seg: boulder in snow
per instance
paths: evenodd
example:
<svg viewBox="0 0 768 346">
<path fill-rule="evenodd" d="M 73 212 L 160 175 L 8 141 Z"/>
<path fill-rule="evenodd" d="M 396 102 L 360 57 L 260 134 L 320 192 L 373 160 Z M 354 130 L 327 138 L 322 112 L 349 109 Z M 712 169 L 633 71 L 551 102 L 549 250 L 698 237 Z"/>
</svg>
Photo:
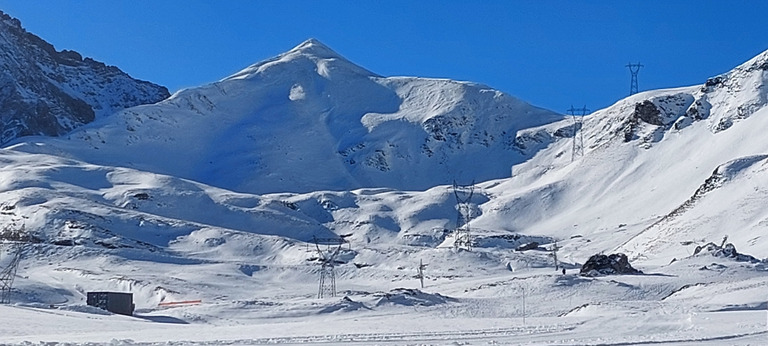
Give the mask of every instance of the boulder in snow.
<svg viewBox="0 0 768 346">
<path fill-rule="evenodd" d="M 591 256 L 588 260 L 582 267 L 580 271 L 580 275 L 585 276 L 616 275 L 621 274 L 642 274 L 642 272 L 632 267 L 629 263 L 627 256 L 622 253 L 618 253 L 609 255 L 599 254 Z"/>
<path fill-rule="evenodd" d="M 752 256 L 745 254 L 738 253 L 735 247 L 732 243 L 726 243 L 721 247 L 711 242 L 701 246 L 697 246 L 694 252 L 694 256 L 701 254 L 709 254 L 715 257 L 730 258 L 740 262 L 744 262 L 757 263 L 762 261 Z"/>
</svg>

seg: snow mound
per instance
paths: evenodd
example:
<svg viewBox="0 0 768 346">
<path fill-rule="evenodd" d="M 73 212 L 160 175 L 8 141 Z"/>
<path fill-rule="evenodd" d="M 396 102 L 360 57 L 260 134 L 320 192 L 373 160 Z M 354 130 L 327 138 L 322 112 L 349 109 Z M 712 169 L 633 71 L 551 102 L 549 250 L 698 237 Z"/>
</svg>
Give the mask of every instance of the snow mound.
<svg viewBox="0 0 768 346">
<path fill-rule="evenodd" d="M 320 314 L 339 312 L 348 312 L 362 310 L 369 310 L 371 309 L 361 302 L 354 301 L 350 298 L 348 296 L 344 296 L 341 300 L 328 306 L 327 306 L 320 310 Z"/>
<path fill-rule="evenodd" d="M 397 288 L 386 293 L 382 292 L 376 293 L 373 295 L 379 299 L 375 304 L 375 306 L 389 305 L 412 306 L 431 306 L 456 301 L 456 299 L 436 293 L 427 293 L 417 289 Z"/>
</svg>

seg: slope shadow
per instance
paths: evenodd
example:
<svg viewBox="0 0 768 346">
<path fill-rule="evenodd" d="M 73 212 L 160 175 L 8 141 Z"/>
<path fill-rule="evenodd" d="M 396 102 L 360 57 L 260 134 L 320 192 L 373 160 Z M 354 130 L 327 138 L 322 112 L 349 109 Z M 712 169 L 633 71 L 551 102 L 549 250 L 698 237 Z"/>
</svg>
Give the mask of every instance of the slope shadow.
<svg viewBox="0 0 768 346">
<path fill-rule="evenodd" d="M 679 277 L 676 275 L 661 273 L 644 273 L 638 275 L 647 276 L 666 277 Z"/>
<path fill-rule="evenodd" d="M 183 320 L 174 317 L 168 316 L 156 316 L 138 315 L 134 315 L 134 317 L 152 322 L 158 323 L 181 324 L 189 324 L 189 323 Z"/>
<path fill-rule="evenodd" d="M 711 311 L 716 312 L 741 311 L 764 310 L 768 309 L 768 302 L 763 302 L 758 304 L 750 304 L 726 305 L 725 307 Z"/>
</svg>

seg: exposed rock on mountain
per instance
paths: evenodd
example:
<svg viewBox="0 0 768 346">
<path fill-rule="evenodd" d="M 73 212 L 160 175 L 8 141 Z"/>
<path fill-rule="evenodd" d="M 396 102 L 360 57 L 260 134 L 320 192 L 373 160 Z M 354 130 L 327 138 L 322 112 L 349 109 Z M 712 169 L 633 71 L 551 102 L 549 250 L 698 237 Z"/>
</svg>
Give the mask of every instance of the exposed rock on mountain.
<svg viewBox="0 0 768 346">
<path fill-rule="evenodd" d="M 57 51 L 53 46 L 37 36 L 26 31 L 17 20 L 0 11 L 0 145 L 22 136 L 34 135 L 57 136 L 68 132 L 97 118 L 109 115 L 119 110 L 137 105 L 157 102 L 169 96 L 168 90 L 164 87 L 143 81 L 135 80 L 114 66 L 109 66 L 89 58 L 83 58 L 79 53 L 67 50 Z"/>
<path fill-rule="evenodd" d="M 683 130 L 695 122 L 706 121 L 707 128 L 714 134 L 727 130 L 735 124 L 748 118 L 768 104 L 768 50 L 728 72 L 709 79 L 702 85 L 644 92 L 630 96 L 605 109 L 596 112 L 592 118 L 597 120 L 587 126 L 606 130 L 599 134 L 593 146 L 620 136 L 625 143 L 637 140 L 642 147 L 647 148 L 663 139 L 668 132 Z"/>
<path fill-rule="evenodd" d="M 750 255 L 744 254 L 737 252 L 735 246 L 731 243 L 726 243 L 722 246 L 719 246 L 711 242 L 710 242 L 702 246 L 697 246 L 694 252 L 694 256 L 708 254 L 715 257 L 728 258 L 741 262 L 747 262 L 756 263 L 760 262 L 760 260 Z"/>
<path fill-rule="evenodd" d="M 580 274 L 583 276 L 618 275 L 619 274 L 642 274 L 642 272 L 632 267 L 629 263 L 627 256 L 622 253 L 617 253 L 608 255 L 598 254 L 591 256 L 585 264 L 581 267 Z"/>
</svg>

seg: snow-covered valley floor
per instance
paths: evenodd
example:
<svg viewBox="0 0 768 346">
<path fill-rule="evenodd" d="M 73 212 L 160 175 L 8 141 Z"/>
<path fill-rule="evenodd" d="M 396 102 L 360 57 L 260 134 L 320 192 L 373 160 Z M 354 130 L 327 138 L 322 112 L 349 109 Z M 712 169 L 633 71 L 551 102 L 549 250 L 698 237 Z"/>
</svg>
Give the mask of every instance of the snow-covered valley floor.
<svg viewBox="0 0 768 346">
<path fill-rule="evenodd" d="M 0 306 L 0 344 L 168 344 L 177 345 L 324 344 L 350 343 L 354 344 L 419 345 L 557 344 L 572 345 L 660 344 L 765 345 L 768 341 L 768 322 L 765 275 L 768 270 L 763 264 L 751 264 L 706 256 L 686 258 L 664 266 L 642 267 L 645 274 L 590 278 L 577 275 L 578 269 L 570 269 L 564 276 L 551 266 L 511 268 L 479 266 L 475 258 L 493 258 L 501 255 L 499 250 L 458 251 L 450 249 L 427 249 L 422 255 L 439 252 L 456 257 L 452 266 L 426 270 L 425 288 L 420 291 L 415 269 L 402 267 L 389 271 L 368 267 L 351 269 L 348 264 L 337 267 L 337 296 L 318 299 L 316 268 L 311 265 L 275 268 L 247 265 L 238 262 L 174 263 L 106 260 L 98 255 L 76 260 L 76 266 L 95 270 L 79 270 L 57 264 L 21 268 L 14 301 L 38 301 Z M 175 282 L 174 287 L 182 287 L 188 292 L 166 292 L 177 300 L 202 300 L 198 303 L 165 308 L 137 298 L 135 317 L 116 315 L 85 305 L 85 295 L 55 287 L 70 275 L 80 277 L 86 287 L 91 280 L 132 282 L 128 285 L 136 292 L 153 287 L 139 278 L 151 271 L 154 282 Z M 135 273 L 117 278 L 103 269 Z M 546 253 L 529 252 L 528 256 L 545 258 Z M 40 282 L 47 282 L 48 287 L 39 287 Z"/>
</svg>

